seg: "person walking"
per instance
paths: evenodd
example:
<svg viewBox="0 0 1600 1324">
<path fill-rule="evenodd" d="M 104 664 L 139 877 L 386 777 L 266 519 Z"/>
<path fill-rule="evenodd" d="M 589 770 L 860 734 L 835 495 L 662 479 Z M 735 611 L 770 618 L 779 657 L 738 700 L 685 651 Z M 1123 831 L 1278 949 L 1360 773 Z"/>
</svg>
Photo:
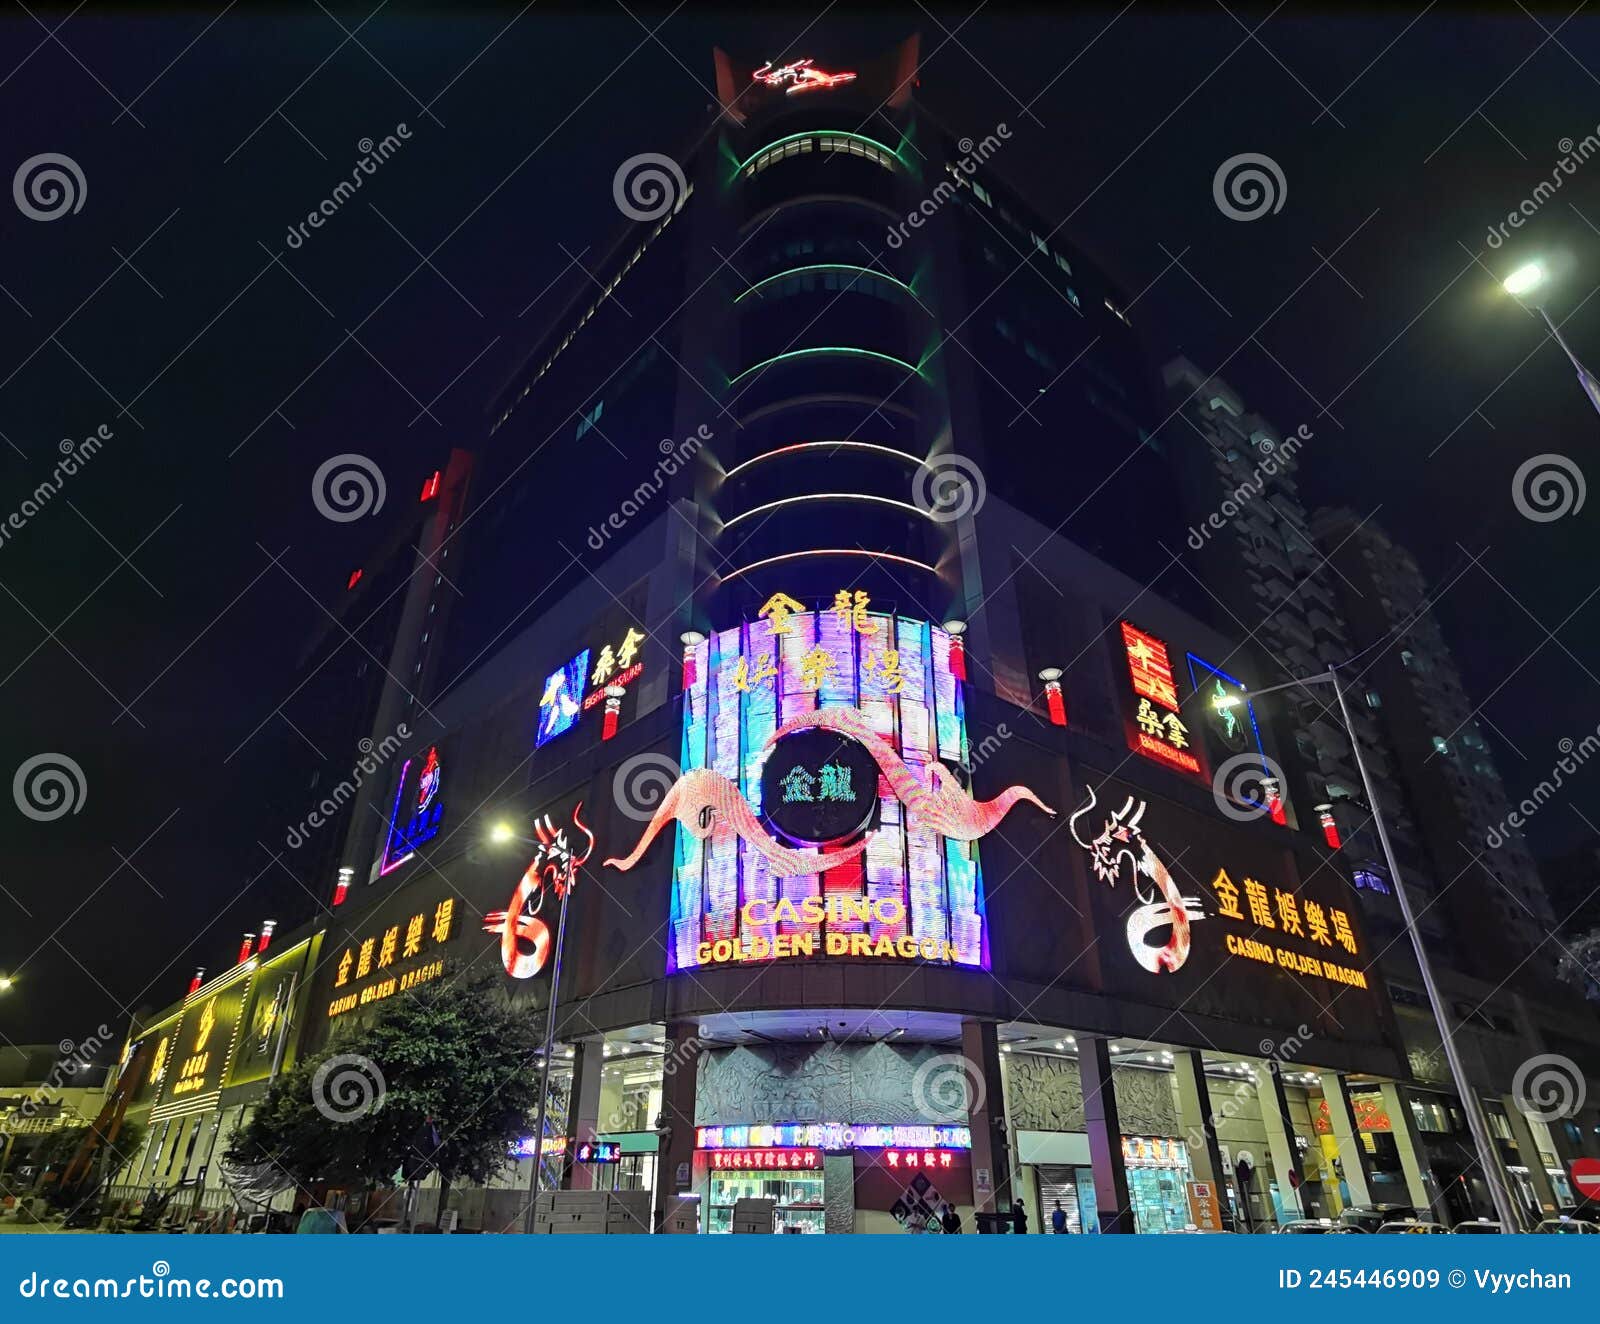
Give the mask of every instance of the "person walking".
<svg viewBox="0 0 1600 1324">
<path fill-rule="evenodd" d="M 1028 1222 L 1025 1209 L 1021 1200 L 1018 1198 L 1013 1200 L 1012 1211 L 1013 1230 L 1017 1235 L 1026 1234 L 1028 1230 Z"/>
</svg>

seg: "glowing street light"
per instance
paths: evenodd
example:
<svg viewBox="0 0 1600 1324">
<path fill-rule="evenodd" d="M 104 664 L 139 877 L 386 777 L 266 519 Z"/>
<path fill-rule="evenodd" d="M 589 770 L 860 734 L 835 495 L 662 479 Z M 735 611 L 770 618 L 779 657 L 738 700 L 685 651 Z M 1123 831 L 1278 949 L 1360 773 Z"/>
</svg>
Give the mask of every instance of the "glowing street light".
<svg viewBox="0 0 1600 1324">
<path fill-rule="evenodd" d="M 490 840 L 495 844 L 506 844 L 516 839 L 517 835 L 513 826 L 509 823 L 503 820 L 495 823 L 490 830 Z"/>
<path fill-rule="evenodd" d="M 1513 272 L 1503 282 L 1504 289 L 1514 297 L 1521 298 L 1545 283 L 1548 274 L 1542 262 L 1534 261 L 1523 265 Z"/>
<path fill-rule="evenodd" d="M 1577 374 L 1580 385 L 1596 410 L 1600 413 L 1600 382 L 1585 367 L 1567 343 L 1545 307 L 1541 296 L 1547 292 L 1551 283 L 1548 269 L 1542 261 L 1534 260 L 1519 267 L 1503 280 L 1502 286 L 1507 293 L 1532 307 L 1543 320 L 1551 334 L 1568 358 Z"/>
<path fill-rule="evenodd" d="M 0 992 L 5 992 L 10 990 L 14 984 L 14 980 L 8 976 L 0 976 Z"/>
</svg>

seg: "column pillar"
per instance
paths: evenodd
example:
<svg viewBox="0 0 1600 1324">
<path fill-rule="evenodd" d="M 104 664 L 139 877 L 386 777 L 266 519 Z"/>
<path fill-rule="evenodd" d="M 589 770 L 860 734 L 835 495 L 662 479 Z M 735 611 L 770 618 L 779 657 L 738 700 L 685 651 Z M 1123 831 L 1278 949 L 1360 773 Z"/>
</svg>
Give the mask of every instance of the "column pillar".
<svg viewBox="0 0 1600 1324">
<path fill-rule="evenodd" d="M 1276 1058 L 1253 1063 L 1261 1116 L 1273 1170 L 1276 1177 L 1279 1201 L 1287 1218 L 1295 1219 L 1304 1217 L 1304 1204 L 1300 1193 L 1298 1151 L 1293 1139 L 1294 1133 L 1279 1063 Z"/>
<path fill-rule="evenodd" d="M 1441 1215 L 1436 1184 L 1428 1164 L 1412 1110 L 1402 1087 L 1397 1082 L 1385 1082 L 1379 1086 L 1384 1109 L 1390 1119 L 1392 1134 L 1395 1139 L 1410 1202 L 1419 1212 L 1432 1211 L 1436 1217 Z"/>
<path fill-rule="evenodd" d="M 1233 1231 L 1233 1215 L 1227 1198 L 1224 1165 L 1222 1160 L 1202 1057 L 1199 1051 L 1189 1050 L 1174 1053 L 1174 1063 L 1178 1117 L 1186 1139 L 1192 1171 L 1196 1180 L 1211 1184 L 1219 1217 L 1225 1230 Z"/>
<path fill-rule="evenodd" d="M 596 1170 L 592 1165 L 575 1163 L 573 1158 L 577 1143 L 596 1140 L 598 1122 L 602 1072 L 605 1060 L 603 1038 L 592 1037 L 579 1040 L 575 1051 L 567 1128 L 567 1149 L 564 1161 L 561 1185 L 563 1189 L 589 1190 L 597 1187 Z"/>
<path fill-rule="evenodd" d="M 968 1111 L 972 1142 L 971 1160 L 974 1174 L 974 1204 L 976 1212 L 1008 1211 L 1013 1198 L 1008 1147 L 999 1124 L 1004 1120 L 1004 1099 L 996 1026 L 993 1022 L 967 1021 L 962 1024 L 962 1054 L 966 1060 L 969 1085 Z M 986 1171 L 990 1174 L 990 1186 L 987 1192 L 979 1188 L 979 1174 Z"/>
<path fill-rule="evenodd" d="M 1115 1095 L 1109 1041 L 1102 1037 L 1081 1034 L 1077 1036 L 1078 1059 L 1082 1088 L 1085 1123 L 1097 1201 L 1101 1233 L 1131 1233 L 1135 1232 L 1122 1146 L 1122 1133 Z"/>
<path fill-rule="evenodd" d="M 1527 1168 L 1536 1197 L 1546 1217 L 1554 1217 L 1560 1212 L 1560 1206 L 1533 1132 L 1514 1095 L 1506 1094 L 1501 1098 L 1519 1154 Z"/>
<path fill-rule="evenodd" d="M 1371 1168 L 1368 1155 L 1360 1139 L 1346 1079 L 1338 1072 L 1320 1072 L 1320 1078 L 1324 1098 L 1328 1106 L 1330 1122 L 1351 1204 L 1368 1205 L 1373 1204 Z"/>
<path fill-rule="evenodd" d="M 698 1023 L 677 1021 L 666 1024 L 666 1056 L 664 1061 L 660 1121 L 654 1123 L 660 1130 L 655 1178 L 655 1231 L 662 1232 L 679 1192 L 692 1192 L 692 1168 L 695 1149 L 695 1125 L 698 1064 L 705 1045 L 698 1035 Z M 708 1213 L 703 1210 L 701 1214 L 703 1231 Z M 681 1167 L 685 1175 L 681 1182 L 677 1178 Z"/>
</svg>

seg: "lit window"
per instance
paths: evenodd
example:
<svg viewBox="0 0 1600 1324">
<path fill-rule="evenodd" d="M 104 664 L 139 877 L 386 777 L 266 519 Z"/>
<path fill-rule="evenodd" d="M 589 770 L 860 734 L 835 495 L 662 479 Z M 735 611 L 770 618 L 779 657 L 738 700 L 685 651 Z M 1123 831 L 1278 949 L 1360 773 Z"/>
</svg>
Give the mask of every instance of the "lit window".
<svg viewBox="0 0 1600 1324">
<path fill-rule="evenodd" d="M 1364 697 L 1369 708 L 1378 709 L 1382 707 L 1380 696 L 1374 691 L 1368 691 Z"/>
<path fill-rule="evenodd" d="M 989 193 L 979 184 L 974 180 L 972 186 L 973 192 L 984 204 L 993 207 L 992 199 Z"/>
<path fill-rule="evenodd" d="M 1063 272 L 1068 275 L 1072 275 L 1072 268 L 1069 262 L 1059 253 L 1053 253 L 1054 261 Z"/>
<path fill-rule="evenodd" d="M 1436 735 L 1432 739 L 1433 746 L 1436 752 L 1447 755 L 1450 753 L 1449 744 L 1444 738 Z"/>
</svg>

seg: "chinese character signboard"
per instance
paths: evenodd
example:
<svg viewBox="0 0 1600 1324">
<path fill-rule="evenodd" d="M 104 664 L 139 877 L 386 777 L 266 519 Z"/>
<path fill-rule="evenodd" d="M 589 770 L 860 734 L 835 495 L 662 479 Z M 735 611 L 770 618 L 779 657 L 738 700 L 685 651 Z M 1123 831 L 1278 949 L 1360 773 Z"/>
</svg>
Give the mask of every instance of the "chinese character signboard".
<svg viewBox="0 0 1600 1324">
<path fill-rule="evenodd" d="M 981 870 L 975 843 L 1023 801 L 1031 813 L 1052 813 L 1027 787 L 1007 787 L 993 800 L 977 801 L 954 771 L 968 756 L 964 703 L 948 633 L 927 623 L 874 611 L 865 592 L 841 589 L 828 610 L 810 611 L 788 595 L 774 594 L 751 622 L 692 643 L 686 659 L 681 774 L 629 855 L 604 861 L 610 868 L 632 869 L 667 825 L 676 824 L 668 971 L 741 961 L 843 957 L 920 961 L 988 968 L 989 953 Z"/>
<path fill-rule="evenodd" d="M 333 997 L 327 1006 L 326 1017 L 333 1019 L 441 977 L 446 967 L 443 949 L 455 931 L 460 903 L 452 894 L 413 903 L 411 914 L 390 916 L 387 921 L 372 916 L 367 919 L 368 928 L 347 936 L 342 948 L 333 946 L 334 934 L 324 940 L 328 963 L 333 971 Z"/>
<path fill-rule="evenodd" d="M 1238 827 L 1146 796 L 1132 787 L 1096 775 L 1082 785 L 1082 798 L 1068 821 L 1068 832 L 1087 868 L 1091 912 L 1109 992 L 1137 995 L 1152 977 L 1171 984 L 1170 991 L 1143 994 L 1197 1013 L 1239 1019 L 1243 1008 L 1264 1023 L 1308 1021 L 1329 1013 L 1344 1036 L 1381 1035 L 1379 1004 L 1372 991 L 1374 953 L 1367 948 L 1349 892 L 1335 873 L 1300 870 L 1293 851 L 1273 844 L 1269 823 Z"/>
<path fill-rule="evenodd" d="M 546 679 L 539 703 L 535 748 L 541 747 L 550 740 L 568 731 L 577 721 L 581 712 L 588 673 L 590 652 L 585 649 Z"/>
<path fill-rule="evenodd" d="M 244 1001 L 249 991 L 254 965 L 249 963 L 205 985 L 187 1000 L 181 1017 L 169 1033 L 162 1034 L 167 1048 L 160 1064 L 159 1102 L 152 1111 L 152 1121 L 210 1108 L 219 1095 L 237 1044 Z"/>
<path fill-rule="evenodd" d="M 1178 682 L 1171 665 L 1166 643 L 1125 621 L 1120 628 L 1129 671 L 1134 707 L 1129 735 L 1129 747 L 1145 756 L 1182 772 L 1204 775 L 1188 726 L 1181 715 Z"/>
</svg>

